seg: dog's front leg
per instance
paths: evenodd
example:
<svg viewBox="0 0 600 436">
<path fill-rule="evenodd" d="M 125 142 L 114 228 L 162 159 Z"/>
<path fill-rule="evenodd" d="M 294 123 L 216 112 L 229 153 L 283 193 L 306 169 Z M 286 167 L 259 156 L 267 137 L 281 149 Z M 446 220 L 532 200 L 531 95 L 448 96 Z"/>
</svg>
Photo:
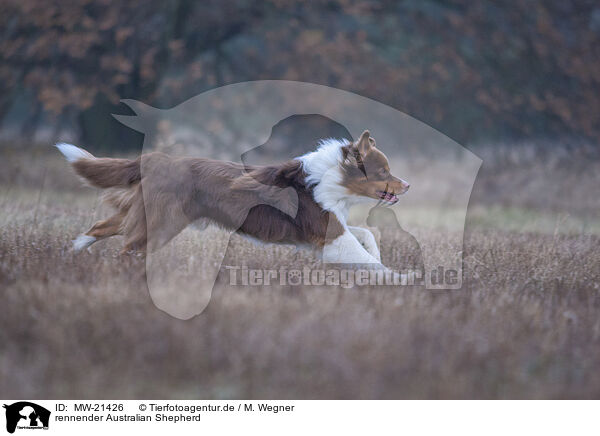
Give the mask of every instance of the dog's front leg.
<svg viewBox="0 0 600 436">
<path fill-rule="evenodd" d="M 324 246 L 323 251 L 323 261 L 327 263 L 356 264 L 375 264 L 385 268 L 381 263 L 380 260 L 367 251 L 351 231 L 347 228 L 344 233 L 340 236 Z"/>
<path fill-rule="evenodd" d="M 380 262 L 381 260 L 380 251 L 374 236 L 369 230 L 361 227 L 347 226 L 350 231 L 356 238 L 359 242 L 367 251 L 370 254 Z"/>
<path fill-rule="evenodd" d="M 402 284 L 414 284 L 416 277 L 412 271 L 404 274 L 391 270 L 384 265 L 376 258 L 368 252 L 349 229 L 345 229 L 347 230 L 340 236 L 324 246 L 323 251 L 323 262 L 328 263 L 345 264 L 368 265 L 368 269 L 389 271 L 395 283 Z"/>
</svg>

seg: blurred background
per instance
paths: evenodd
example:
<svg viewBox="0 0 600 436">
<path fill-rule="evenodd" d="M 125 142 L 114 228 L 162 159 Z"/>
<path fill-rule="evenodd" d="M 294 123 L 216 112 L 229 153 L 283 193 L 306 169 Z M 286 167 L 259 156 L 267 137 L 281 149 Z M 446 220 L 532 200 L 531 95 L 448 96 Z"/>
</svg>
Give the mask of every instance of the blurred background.
<svg viewBox="0 0 600 436">
<path fill-rule="evenodd" d="M 600 398 L 600 217 L 600 2 L 589 0 L 526 0 L 466 1 L 403 0 L 225 1 L 1 0 L 0 5 L 0 357 L 0 397 L 27 398 Z M 170 109 L 199 94 L 224 85 L 263 79 L 282 79 L 330 86 L 373 99 L 420 120 L 482 158 L 465 219 L 459 214 L 455 231 L 464 231 L 463 286 L 459 292 L 371 286 L 352 288 L 288 286 L 236 287 L 220 282 L 205 313 L 185 323 L 158 310 L 149 297 L 143 257 L 118 255 L 123 243 L 119 237 L 96 243 L 89 252 L 73 253 L 71 239 L 108 215 L 98 191 L 83 187 L 51 143 L 69 140 L 101 156 L 135 155 L 142 150 L 143 135 L 118 122 L 111 114 L 134 115 L 120 99 L 132 99 L 160 109 Z M 311 253 L 294 252 L 290 246 L 257 245 L 214 228 L 207 234 L 184 230 L 169 271 L 211 258 L 199 248 L 207 241 L 229 243 L 229 264 L 295 268 L 320 265 Z M 273 130 L 269 147 L 243 155 L 244 163 L 258 163 L 275 154 L 304 152 L 318 138 L 357 130 L 317 116 L 282 120 Z M 411 171 L 444 188 L 442 173 L 463 181 L 465 167 L 459 156 L 432 156 L 415 140 L 424 157 L 389 152 L 392 168 Z M 383 228 L 380 247 L 384 264 L 398 266 L 407 245 L 401 227 L 425 223 L 432 214 L 426 209 L 405 210 L 406 201 L 419 192 L 415 184 L 394 209 L 399 219 L 395 229 Z M 236 145 L 235 121 L 226 118 L 202 132 L 211 142 Z M 443 257 L 450 247 L 446 223 L 426 233 L 428 243 Z M 179 133 L 176 124 L 156 123 L 157 139 Z M 408 140 L 400 134 L 397 145 L 376 137 L 379 146 L 390 150 Z"/>
<path fill-rule="evenodd" d="M 169 108 L 204 91 L 230 83 L 261 79 L 281 79 L 311 82 L 341 88 L 379 101 L 413 116 L 462 144 L 471 145 L 487 141 L 560 140 L 564 143 L 600 139 L 600 4 L 592 0 L 560 1 L 438 1 L 434 0 L 372 1 L 324 0 L 305 2 L 283 0 L 251 1 L 148 1 L 140 3 L 103 0 L 42 1 L 33 0 L 4 0 L 0 6 L 0 117 L 2 138 L 49 140 L 71 136 L 93 149 L 139 150 L 142 138 L 110 117 L 112 113 L 130 113 L 118 101 L 129 97 L 160 108 Z"/>
</svg>

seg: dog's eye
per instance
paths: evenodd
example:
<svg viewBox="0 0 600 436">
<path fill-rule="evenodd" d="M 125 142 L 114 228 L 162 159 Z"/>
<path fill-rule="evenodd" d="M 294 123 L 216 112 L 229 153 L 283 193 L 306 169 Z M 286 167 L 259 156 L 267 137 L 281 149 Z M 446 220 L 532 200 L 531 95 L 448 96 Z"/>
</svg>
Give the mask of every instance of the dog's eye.
<svg viewBox="0 0 600 436">
<path fill-rule="evenodd" d="M 386 177 L 388 173 L 387 174 L 387 170 L 382 168 L 378 170 L 378 175 L 382 177 Z"/>
</svg>

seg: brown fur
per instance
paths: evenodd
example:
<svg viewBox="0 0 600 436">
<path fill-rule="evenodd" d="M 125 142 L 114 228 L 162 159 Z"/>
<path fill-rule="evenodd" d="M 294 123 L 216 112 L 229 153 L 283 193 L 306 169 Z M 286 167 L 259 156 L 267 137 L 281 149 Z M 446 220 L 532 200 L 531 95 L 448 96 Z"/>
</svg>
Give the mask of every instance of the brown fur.
<svg viewBox="0 0 600 436">
<path fill-rule="evenodd" d="M 306 184 L 306 176 L 300 160 L 292 160 L 276 166 L 246 167 L 239 164 L 202 158 L 179 158 L 153 151 L 134 160 L 86 157 L 73 162 L 76 172 L 96 187 L 110 188 L 104 199 L 117 210 L 116 215 L 97 223 L 85 234 L 100 239 L 120 234 L 126 237 L 124 251 L 134 250 L 157 249 L 169 241 L 189 224 L 204 217 L 229 229 L 249 235 L 265 242 L 282 243 L 301 243 L 322 246 L 344 233 L 344 228 L 335 215 L 324 209 L 314 200 L 313 187 Z M 350 194 L 381 199 L 383 194 L 389 195 L 402 194 L 408 189 L 408 184 L 390 174 L 387 158 L 376 148 L 374 139 L 365 130 L 357 142 L 343 147 L 343 184 Z"/>
<path fill-rule="evenodd" d="M 312 189 L 305 185 L 300 161 L 293 160 L 278 166 L 244 168 L 241 164 L 198 158 L 176 158 L 160 153 L 150 153 L 135 160 L 117 159 L 80 159 L 74 163 L 76 172 L 97 187 L 113 188 L 104 199 L 118 210 L 113 217 L 96 223 L 86 234 L 100 239 L 118 234 L 126 235 L 124 251 L 159 248 L 195 220 L 205 217 L 224 226 L 267 242 L 304 243 L 321 246 L 344 231 L 333 214 L 323 210 L 312 198 Z M 295 194 L 284 188 L 293 188 Z"/>
<path fill-rule="evenodd" d="M 93 185 L 100 188 L 123 187 L 128 187 L 134 183 L 139 182 L 141 178 L 140 169 L 140 159 L 132 160 L 124 159 L 102 158 L 97 158 L 93 159 L 80 159 L 74 162 L 73 166 L 78 175 L 83 177 Z"/>
</svg>

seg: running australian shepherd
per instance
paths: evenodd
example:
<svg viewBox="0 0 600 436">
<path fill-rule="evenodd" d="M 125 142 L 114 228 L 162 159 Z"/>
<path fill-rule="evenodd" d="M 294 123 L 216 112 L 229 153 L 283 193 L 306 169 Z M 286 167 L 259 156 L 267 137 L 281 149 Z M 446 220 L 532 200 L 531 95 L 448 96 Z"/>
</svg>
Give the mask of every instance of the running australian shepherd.
<svg viewBox="0 0 600 436">
<path fill-rule="evenodd" d="M 134 160 L 95 157 L 86 151 L 73 145 L 61 143 L 56 145 L 79 175 L 93 186 L 107 190 L 105 200 L 116 209 L 116 213 L 108 219 L 97 222 L 85 233 L 74 239 L 74 250 L 81 250 L 101 239 L 117 235 L 126 237 L 123 252 L 153 250 L 160 248 L 190 224 L 213 222 L 223 227 L 268 243 L 291 243 L 322 248 L 324 261 L 332 263 L 380 264 L 380 255 L 375 239 L 369 230 L 347 225 L 349 206 L 364 201 L 392 206 L 409 187 L 407 182 L 390 174 L 388 159 L 376 146 L 375 141 L 366 130 L 356 142 L 330 139 L 322 140 L 317 150 L 276 166 L 250 167 L 235 163 L 201 158 L 179 158 L 156 152 L 145 154 Z"/>
</svg>

